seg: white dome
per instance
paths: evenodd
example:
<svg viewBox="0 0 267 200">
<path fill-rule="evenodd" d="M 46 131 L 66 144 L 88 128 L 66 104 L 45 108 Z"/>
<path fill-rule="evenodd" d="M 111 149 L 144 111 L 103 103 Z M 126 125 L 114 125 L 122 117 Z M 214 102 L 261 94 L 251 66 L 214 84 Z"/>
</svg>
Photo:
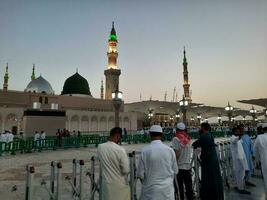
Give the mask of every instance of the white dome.
<svg viewBox="0 0 267 200">
<path fill-rule="evenodd" d="M 46 80 L 41 76 L 39 76 L 39 77 L 33 80 L 29 83 L 24 91 L 27 92 L 46 93 L 47 94 L 54 94 L 54 92 L 49 82 Z"/>
</svg>

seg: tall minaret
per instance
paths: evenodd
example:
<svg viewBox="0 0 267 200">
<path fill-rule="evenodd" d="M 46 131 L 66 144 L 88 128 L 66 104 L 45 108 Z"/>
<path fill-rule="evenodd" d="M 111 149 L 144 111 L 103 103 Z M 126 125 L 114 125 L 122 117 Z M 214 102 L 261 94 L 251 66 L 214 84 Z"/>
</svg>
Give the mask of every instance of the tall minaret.
<svg viewBox="0 0 267 200">
<path fill-rule="evenodd" d="M 6 63 L 6 69 L 4 77 L 3 90 L 3 91 L 7 91 L 8 89 L 8 81 L 9 77 L 8 72 L 8 63 Z"/>
<path fill-rule="evenodd" d="M 188 73 L 187 65 L 188 65 L 186 57 L 186 53 L 185 48 L 184 46 L 184 50 L 183 54 L 184 52 L 183 64 L 183 68 L 184 84 L 183 83 L 184 90 L 184 94 L 185 100 L 189 100 L 187 101 L 192 102 L 192 99 L 191 99 L 189 90 L 190 86 L 189 82 Z"/>
<path fill-rule="evenodd" d="M 104 72 L 105 77 L 106 76 L 105 98 L 106 99 L 111 100 L 112 98 L 112 92 L 119 91 L 119 77 L 121 73 L 121 71 L 119 68 L 118 70 L 117 61 L 118 54 L 117 49 L 117 42 L 118 44 L 116 32 L 114 26 L 114 22 L 112 22 L 112 27 L 109 38 L 108 43 L 108 50 L 107 54 L 108 58 L 108 70 L 107 68 Z"/>
<path fill-rule="evenodd" d="M 35 80 L 36 79 L 35 74 L 35 64 L 33 64 L 32 72 L 31 79 L 31 80 Z"/>
<path fill-rule="evenodd" d="M 101 91 L 100 98 L 103 99 L 104 99 L 104 91 L 103 80 L 101 80 L 101 86 L 100 91 L 101 89 L 100 93 Z"/>
</svg>

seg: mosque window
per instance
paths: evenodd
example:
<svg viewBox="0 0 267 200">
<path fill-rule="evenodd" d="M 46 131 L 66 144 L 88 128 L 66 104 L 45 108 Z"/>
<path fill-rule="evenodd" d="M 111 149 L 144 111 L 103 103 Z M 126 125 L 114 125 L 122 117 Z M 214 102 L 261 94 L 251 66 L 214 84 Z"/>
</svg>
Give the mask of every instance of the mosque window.
<svg viewBox="0 0 267 200">
<path fill-rule="evenodd" d="M 45 104 L 48 104 L 48 97 L 45 97 Z"/>
<path fill-rule="evenodd" d="M 39 101 L 42 105 L 42 101 L 43 101 L 41 96 L 40 98 L 39 96 Z"/>
</svg>

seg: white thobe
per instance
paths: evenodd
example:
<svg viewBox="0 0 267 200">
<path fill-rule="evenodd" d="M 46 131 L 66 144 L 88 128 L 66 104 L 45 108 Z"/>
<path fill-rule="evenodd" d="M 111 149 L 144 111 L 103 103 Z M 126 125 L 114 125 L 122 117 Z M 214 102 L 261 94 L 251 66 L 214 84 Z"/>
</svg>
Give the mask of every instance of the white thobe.
<svg viewBox="0 0 267 200">
<path fill-rule="evenodd" d="M 239 139 L 239 137 L 233 135 L 230 139 L 231 143 L 230 149 L 231 149 L 232 158 L 233 164 L 233 169 L 235 176 L 235 180 L 237 185 L 239 189 L 244 189 L 244 182 L 245 172 L 249 169 L 242 144 L 242 140 Z"/>
<path fill-rule="evenodd" d="M 34 136 L 34 141 L 36 141 L 40 140 L 40 134 L 38 133 L 37 132 Z"/>
<path fill-rule="evenodd" d="M 44 131 L 43 133 L 41 133 L 40 137 L 43 141 L 46 137 L 46 133 Z"/>
<path fill-rule="evenodd" d="M 130 200 L 130 189 L 127 180 L 127 176 L 129 172 L 129 161 L 125 149 L 113 142 L 109 141 L 99 145 L 98 148 L 97 153 L 100 161 L 102 174 L 102 196 L 104 200 Z"/>
<path fill-rule="evenodd" d="M 141 154 L 137 171 L 137 176 L 143 180 L 141 200 L 174 200 L 174 183 L 173 185 L 175 175 L 178 173 L 178 169 L 174 150 L 164 144 L 159 140 L 153 140 L 151 144 L 143 148 Z"/>
<path fill-rule="evenodd" d="M 262 172 L 265 185 L 265 194 L 267 198 L 267 132 L 263 133 L 265 134 L 258 135 L 254 143 L 254 152 L 255 158 L 261 162 Z"/>
</svg>

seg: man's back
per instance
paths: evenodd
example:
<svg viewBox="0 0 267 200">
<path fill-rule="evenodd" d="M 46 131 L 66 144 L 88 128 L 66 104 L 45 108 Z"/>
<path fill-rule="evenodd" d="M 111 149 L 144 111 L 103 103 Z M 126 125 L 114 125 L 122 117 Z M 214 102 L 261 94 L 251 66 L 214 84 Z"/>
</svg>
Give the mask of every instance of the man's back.
<svg viewBox="0 0 267 200">
<path fill-rule="evenodd" d="M 103 181 L 107 183 L 112 183 L 115 181 L 122 184 L 126 184 L 125 177 L 129 172 L 129 164 L 127 155 L 124 149 L 118 145 L 113 142 L 106 142 L 108 143 L 101 144 L 99 145 L 98 150 L 98 156 L 100 160 L 101 164 L 102 173 Z"/>
<path fill-rule="evenodd" d="M 174 176 L 179 172 L 177 167 L 175 154 L 173 150 L 169 147 L 165 145 L 159 140 L 151 141 L 151 144 L 143 149 L 141 155 L 138 168 L 137 176 L 143 179 L 142 199 L 174 199 L 173 182 Z"/>
</svg>

